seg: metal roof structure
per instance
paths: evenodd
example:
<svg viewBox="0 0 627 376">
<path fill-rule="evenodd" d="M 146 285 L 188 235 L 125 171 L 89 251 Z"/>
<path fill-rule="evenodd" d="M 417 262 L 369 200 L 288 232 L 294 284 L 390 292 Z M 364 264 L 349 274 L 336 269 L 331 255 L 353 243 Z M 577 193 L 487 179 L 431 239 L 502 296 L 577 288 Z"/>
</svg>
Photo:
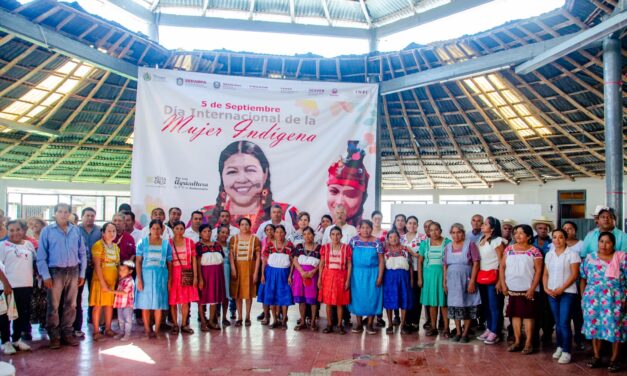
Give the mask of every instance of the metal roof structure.
<svg viewBox="0 0 627 376">
<path fill-rule="evenodd" d="M 327 58 L 312 55 L 279 56 L 216 51 L 169 51 L 145 36 L 130 32 L 121 26 L 85 12 L 76 5 L 49 0 L 40 0 L 23 5 L 11 0 L 0 0 L 0 177 L 49 180 L 129 183 L 132 147 L 128 142 L 133 133 L 137 65 L 230 75 L 349 82 L 381 82 L 380 114 L 382 187 L 388 189 L 455 188 L 484 187 L 504 180 L 514 184 L 526 180 L 544 181 L 586 176 L 603 178 L 605 160 L 602 47 L 593 43 L 524 75 L 515 73 L 516 59 L 526 53 L 531 57 L 568 37 L 597 26 L 616 8 L 616 0 L 568 0 L 564 7 L 536 18 L 514 21 L 482 33 L 424 46 L 413 45 L 398 52 Z M 398 4 L 402 1 L 364 1 L 377 20 L 395 12 L 375 13 L 376 4 Z M 161 1 L 158 6 L 187 3 L 195 7 L 204 1 Z M 622 54 L 626 56 L 625 30 L 620 31 Z M 485 69 L 501 59 L 509 64 Z M 257 0 L 257 4 L 286 3 Z M 223 1 L 228 5 L 251 2 Z"/>
</svg>

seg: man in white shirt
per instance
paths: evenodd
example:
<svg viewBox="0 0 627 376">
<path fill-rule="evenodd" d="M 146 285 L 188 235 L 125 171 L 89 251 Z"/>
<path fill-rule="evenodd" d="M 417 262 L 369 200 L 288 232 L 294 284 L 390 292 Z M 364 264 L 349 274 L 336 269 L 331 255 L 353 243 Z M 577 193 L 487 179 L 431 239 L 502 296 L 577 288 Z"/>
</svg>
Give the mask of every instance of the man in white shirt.
<svg viewBox="0 0 627 376">
<path fill-rule="evenodd" d="M 142 238 L 142 231 L 136 228 L 135 227 L 135 216 L 133 212 L 129 211 L 124 211 L 125 217 L 125 222 L 126 232 L 128 232 L 134 239 L 136 246 Z"/>
<path fill-rule="evenodd" d="M 199 227 L 201 226 L 203 219 L 203 214 L 199 211 L 192 212 L 190 221 L 191 225 L 185 230 L 184 237 L 188 238 L 192 240 L 196 243 L 200 240 Z"/>
<path fill-rule="evenodd" d="M 162 239 L 166 240 L 170 240 L 173 236 L 172 229 L 165 224 L 165 211 L 161 208 L 156 208 L 151 211 L 151 220 L 159 220 L 164 223 L 162 235 Z M 142 234 L 141 238 L 149 236 L 150 230 L 149 226 L 145 226 L 142 230 Z"/>
<path fill-rule="evenodd" d="M 217 235 L 219 227 L 224 225 L 228 225 L 230 230 L 228 240 L 227 238 L 227 243 L 229 242 L 231 237 L 240 233 L 238 228 L 230 224 L 230 212 L 224 209 L 220 211 L 218 222 L 214 225 L 216 226 L 212 229 L 211 241 L 213 242 L 217 241 Z"/>
<path fill-rule="evenodd" d="M 283 215 L 284 215 L 282 207 L 278 204 L 274 204 L 271 209 L 271 219 L 262 223 L 257 230 L 256 236 L 261 240 L 265 239 L 266 235 L 264 229 L 268 224 L 279 225 L 284 225 L 286 232 L 286 238 L 292 234 L 295 230 L 291 221 L 285 221 Z"/>
<path fill-rule="evenodd" d="M 357 236 L 357 231 L 355 227 L 347 223 L 346 222 L 347 212 L 343 205 L 337 205 L 334 210 L 335 218 L 336 219 L 334 224 L 326 228 L 323 236 L 322 245 L 330 243 L 330 233 L 332 228 L 337 227 L 341 228 L 342 232 L 342 236 L 341 243 L 348 243 L 353 237 Z"/>
</svg>

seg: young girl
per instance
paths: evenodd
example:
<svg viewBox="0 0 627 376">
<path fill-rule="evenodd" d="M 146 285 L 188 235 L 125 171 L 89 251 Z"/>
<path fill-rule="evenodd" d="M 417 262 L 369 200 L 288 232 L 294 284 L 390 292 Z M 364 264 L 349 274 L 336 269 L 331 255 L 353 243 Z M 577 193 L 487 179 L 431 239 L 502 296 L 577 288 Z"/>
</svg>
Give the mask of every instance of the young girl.
<svg viewBox="0 0 627 376">
<path fill-rule="evenodd" d="M 264 231 L 265 236 L 261 242 L 261 252 L 260 250 L 262 260 L 259 264 L 260 268 L 263 263 L 263 259 L 265 259 L 263 252 L 266 248 L 268 243 L 272 242 L 274 238 L 275 227 L 271 222 L 265 226 Z M 268 325 L 270 322 L 269 306 L 263 303 L 263 310 L 261 314 L 256 319 L 260 320 L 262 325 Z M 257 270 L 258 273 L 262 273 L 264 270 Z"/>
<path fill-rule="evenodd" d="M 292 254 L 293 261 L 292 278 L 292 291 L 295 303 L 298 303 L 301 316 L 301 321 L 294 329 L 298 331 L 306 326 L 306 306 L 310 305 L 312 310 L 311 321 L 311 329 L 316 331 L 318 327 L 316 322 L 318 307 L 317 308 L 318 282 L 318 270 L 320 262 L 320 246 L 314 242 L 315 232 L 311 227 L 307 226 L 303 231 L 303 243 L 297 245 Z"/>
<path fill-rule="evenodd" d="M 102 239 L 96 242 L 92 248 L 92 258 L 94 266 L 94 276 L 91 283 L 90 296 L 90 304 L 93 308 L 93 321 L 94 330 L 93 341 L 103 340 L 103 336 L 100 332 L 100 319 L 103 307 L 105 312 L 105 335 L 112 338 L 116 333 L 112 331 L 111 326 L 113 315 L 113 306 L 115 297 L 113 293 L 116 285 L 118 274 L 117 267 L 120 261 L 119 248 L 114 242 L 116 235 L 116 227 L 111 223 L 105 223 L 102 228 Z"/>
<path fill-rule="evenodd" d="M 132 277 L 132 273 L 135 267 L 135 262 L 128 260 L 121 264 L 118 268 L 119 277 L 118 284 L 115 294 L 114 304 L 113 307 L 117 309 L 118 315 L 118 321 L 119 327 L 123 332 L 119 333 L 115 338 L 119 339 L 122 341 L 128 341 L 131 335 L 134 300 L 135 283 Z"/>
<path fill-rule="evenodd" d="M 178 317 L 178 305 L 181 305 L 181 324 L 180 331 L 189 334 L 195 333 L 189 326 L 187 321 L 190 303 L 199 301 L 198 292 L 198 280 L 195 247 L 193 240 L 184 237 L 185 225 L 182 221 L 176 221 L 173 226 L 174 237 L 170 240 L 170 244 L 173 250 L 172 261 L 172 272 L 170 280 L 170 286 L 168 304 L 169 302 L 173 325 L 170 333 L 176 336 L 179 332 Z"/>
<path fill-rule="evenodd" d="M 275 237 L 273 242 L 269 242 L 264 250 L 264 254 L 260 288 L 259 289 L 258 300 L 272 309 L 273 321 L 272 328 L 280 328 L 287 329 L 287 314 L 288 306 L 293 304 L 292 292 L 290 286 L 290 269 L 291 261 L 290 257 L 294 248 L 292 244 L 285 239 L 286 233 L 285 229 L 283 225 L 275 226 Z M 282 313 L 282 322 L 279 322 L 279 313 Z"/>
<path fill-rule="evenodd" d="M 410 273 L 410 252 L 406 247 L 400 244 L 400 236 L 397 231 L 393 230 L 387 234 L 388 243 L 385 250 L 385 269 L 383 287 L 383 306 L 386 310 L 388 318 L 388 326 L 386 330 L 387 335 L 393 333 L 392 315 L 394 310 L 400 309 L 401 318 L 400 323 L 402 335 L 410 332 L 406 325 L 406 313 L 412 306 L 412 292 L 411 287 L 413 283 L 412 273 Z"/>
<path fill-rule="evenodd" d="M 218 242 L 214 243 L 210 242 L 211 236 L 211 228 L 208 224 L 204 224 L 199 227 L 200 240 L 196 245 L 196 254 L 200 268 L 198 284 L 200 291 L 200 299 L 201 309 L 204 313 L 205 305 L 210 304 L 210 316 L 208 324 L 204 315 L 200 315 L 201 321 L 201 331 L 207 331 L 210 329 L 218 330 L 221 328 L 217 325 L 216 310 L 218 304 L 227 305 L 224 273 L 223 269 L 224 255 L 222 248 Z"/>
</svg>

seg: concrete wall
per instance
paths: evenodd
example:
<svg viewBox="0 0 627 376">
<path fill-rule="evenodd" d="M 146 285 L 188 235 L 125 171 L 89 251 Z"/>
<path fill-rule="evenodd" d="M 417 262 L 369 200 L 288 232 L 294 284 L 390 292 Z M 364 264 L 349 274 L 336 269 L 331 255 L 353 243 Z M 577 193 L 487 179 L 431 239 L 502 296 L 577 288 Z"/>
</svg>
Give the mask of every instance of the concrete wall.
<svg viewBox="0 0 627 376">
<path fill-rule="evenodd" d="M 476 195 L 499 194 L 514 194 L 515 204 L 533 204 L 537 203 L 541 204 L 542 213 L 555 221 L 557 220 L 557 190 L 586 190 L 586 210 L 587 218 L 592 213 L 597 205 L 605 204 L 605 181 L 600 179 L 588 178 L 579 178 L 574 181 L 561 180 L 559 181 L 550 181 L 545 184 L 540 184 L 536 182 L 523 182 L 517 186 L 510 183 L 496 183 L 493 188 L 469 189 L 461 190 L 457 189 L 439 190 L 416 190 L 414 191 L 384 190 L 381 195 L 433 195 L 433 202 L 438 204 L 440 195 Z"/>
</svg>

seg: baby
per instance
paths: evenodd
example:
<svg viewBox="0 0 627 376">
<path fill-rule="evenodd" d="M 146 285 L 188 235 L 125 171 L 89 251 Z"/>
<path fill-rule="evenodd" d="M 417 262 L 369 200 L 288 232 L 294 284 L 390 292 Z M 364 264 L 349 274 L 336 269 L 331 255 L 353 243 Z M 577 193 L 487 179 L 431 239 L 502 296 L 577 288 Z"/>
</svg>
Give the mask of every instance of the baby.
<svg viewBox="0 0 627 376">
<path fill-rule="evenodd" d="M 124 341 L 128 341 L 131 335 L 133 312 L 135 283 L 132 276 L 135 265 L 133 261 L 127 260 L 118 267 L 119 277 L 117 289 L 115 292 L 114 308 L 118 308 L 118 321 L 121 332 L 114 338 Z"/>
</svg>

